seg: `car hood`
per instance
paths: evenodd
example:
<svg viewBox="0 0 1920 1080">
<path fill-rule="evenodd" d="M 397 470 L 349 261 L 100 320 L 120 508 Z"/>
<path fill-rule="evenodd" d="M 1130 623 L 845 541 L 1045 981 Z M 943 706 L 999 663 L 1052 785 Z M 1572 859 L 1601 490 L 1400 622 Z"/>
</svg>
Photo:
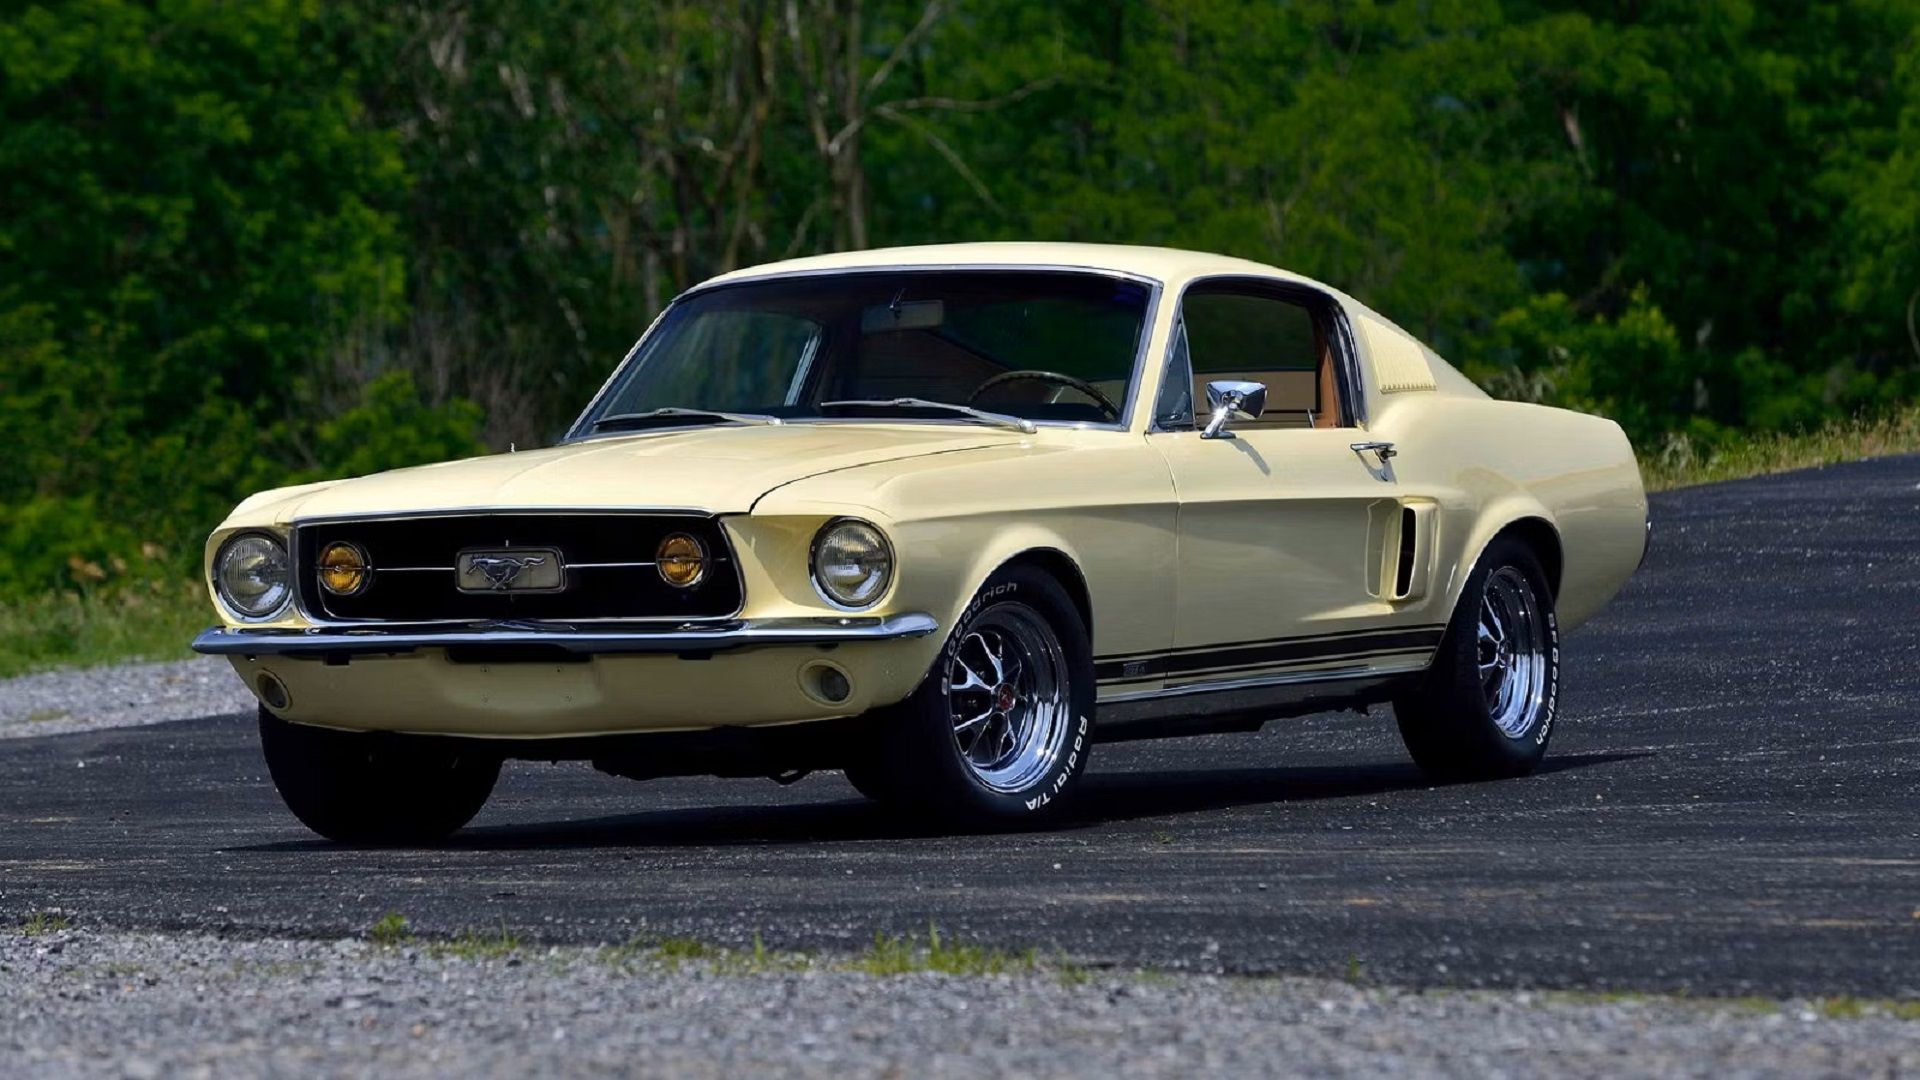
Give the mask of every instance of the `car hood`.
<svg viewBox="0 0 1920 1080">
<path fill-rule="evenodd" d="M 237 509 L 279 522 L 335 516 L 480 508 L 685 508 L 720 513 L 744 513 L 768 491 L 804 478 L 875 463 L 1005 444 L 1022 439 L 1018 433 L 947 425 L 875 423 L 808 423 L 772 426 L 677 429 L 607 437 L 540 450 L 496 455 L 393 471 L 342 481 L 264 493 Z"/>
</svg>

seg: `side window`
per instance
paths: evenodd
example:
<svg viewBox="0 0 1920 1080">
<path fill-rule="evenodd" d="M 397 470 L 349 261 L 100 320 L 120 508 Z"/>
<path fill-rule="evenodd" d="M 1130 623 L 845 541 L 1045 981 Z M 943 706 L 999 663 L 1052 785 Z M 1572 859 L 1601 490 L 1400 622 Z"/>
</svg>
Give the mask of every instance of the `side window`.
<svg viewBox="0 0 1920 1080">
<path fill-rule="evenodd" d="M 1190 428 L 1194 425 L 1193 373 L 1190 361 L 1184 322 L 1176 322 L 1168 360 L 1155 407 L 1154 422 L 1156 427 L 1171 430 Z"/>
<path fill-rule="evenodd" d="M 1334 427 L 1341 425 L 1341 412 L 1326 319 L 1305 302 L 1235 283 L 1194 286 L 1183 299 L 1181 321 L 1186 333 L 1181 345 L 1191 372 L 1188 379 L 1192 409 L 1205 412 L 1205 384 L 1222 379 L 1255 381 L 1267 386 L 1267 409 L 1259 421 L 1236 423 L 1239 428 Z"/>
</svg>

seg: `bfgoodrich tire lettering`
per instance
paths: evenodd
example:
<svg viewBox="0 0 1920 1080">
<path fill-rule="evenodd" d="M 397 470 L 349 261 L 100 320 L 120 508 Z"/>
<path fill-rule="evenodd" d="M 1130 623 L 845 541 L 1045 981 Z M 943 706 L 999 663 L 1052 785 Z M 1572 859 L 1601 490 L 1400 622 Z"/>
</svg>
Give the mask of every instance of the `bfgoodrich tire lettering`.
<svg viewBox="0 0 1920 1080">
<path fill-rule="evenodd" d="M 1551 589 L 1533 549 L 1513 537 L 1499 537 L 1487 547 L 1466 585 L 1427 675 L 1418 687 L 1394 700 L 1398 728 L 1411 755 L 1424 771 L 1444 779 L 1474 779 L 1518 776 L 1531 772 L 1543 758 L 1557 714 L 1559 655 L 1558 630 Z"/>
<path fill-rule="evenodd" d="M 291 812 L 312 831 L 337 842 L 375 844 L 417 844 L 438 842 L 467 823 L 482 808 L 497 779 L 502 760 L 455 741 L 427 737 L 336 731 L 282 721 L 263 707 L 258 715 L 263 749 L 273 782 Z"/>
<path fill-rule="evenodd" d="M 863 790 L 872 787 L 888 801 L 909 805 L 945 819 L 977 823 L 1032 821 L 1057 816 L 1070 800 L 1086 764 L 1091 742 L 1094 684 L 1090 639 L 1077 609 L 1055 578 L 1035 567 L 1018 565 L 999 570 L 985 583 L 955 625 L 926 679 L 909 699 L 877 716 L 879 755 L 867 768 L 856 767 Z"/>
</svg>

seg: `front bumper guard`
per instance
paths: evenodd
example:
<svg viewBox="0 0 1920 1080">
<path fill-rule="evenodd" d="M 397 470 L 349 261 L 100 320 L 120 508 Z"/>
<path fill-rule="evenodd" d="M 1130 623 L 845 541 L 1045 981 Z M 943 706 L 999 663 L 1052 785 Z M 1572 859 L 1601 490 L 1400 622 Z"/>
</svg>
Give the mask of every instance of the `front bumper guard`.
<svg viewBox="0 0 1920 1080">
<path fill-rule="evenodd" d="M 938 630 L 938 622 L 926 613 L 908 613 L 890 616 L 739 620 L 716 624 L 686 624 L 664 629 L 583 629 L 574 625 L 513 622 L 443 626 L 398 625 L 301 629 L 208 628 L 192 641 L 193 651 L 212 655 L 337 657 L 404 654 L 423 649 L 555 649 L 577 655 L 647 654 L 653 653 L 700 654 L 755 647 L 794 645 L 828 646 L 921 638 Z"/>
</svg>

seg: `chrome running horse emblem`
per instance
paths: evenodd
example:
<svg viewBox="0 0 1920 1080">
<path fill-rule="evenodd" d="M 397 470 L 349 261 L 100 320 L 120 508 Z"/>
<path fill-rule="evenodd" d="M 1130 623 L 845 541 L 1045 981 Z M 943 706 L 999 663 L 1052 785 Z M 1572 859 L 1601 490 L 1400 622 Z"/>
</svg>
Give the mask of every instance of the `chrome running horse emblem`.
<svg viewBox="0 0 1920 1080">
<path fill-rule="evenodd" d="M 457 587 L 466 592 L 553 591 L 564 588 L 564 576 L 558 552 L 551 549 L 531 549 L 516 551 L 469 551 L 460 553 L 457 568 Z"/>
<path fill-rule="evenodd" d="M 520 575 L 530 569 L 544 564 L 547 560 L 541 556 L 520 557 L 504 556 L 482 556 L 471 559 L 470 567 L 481 574 L 495 590 L 507 590 Z"/>
</svg>

